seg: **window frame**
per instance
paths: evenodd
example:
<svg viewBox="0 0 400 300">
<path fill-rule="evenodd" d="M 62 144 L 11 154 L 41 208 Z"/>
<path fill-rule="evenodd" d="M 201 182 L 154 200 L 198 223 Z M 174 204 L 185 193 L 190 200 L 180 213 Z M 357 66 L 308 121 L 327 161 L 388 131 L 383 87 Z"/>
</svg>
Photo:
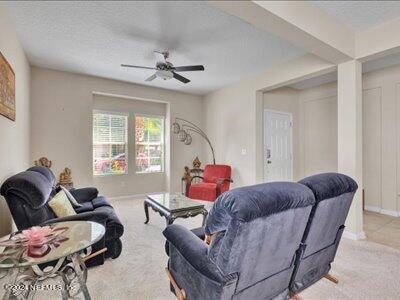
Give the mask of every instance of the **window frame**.
<svg viewBox="0 0 400 300">
<path fill-rule="evenodd" d="M 119 176 L 128 175 L 129 165 L 129 128 L 128 130 L 129 124 L 129 113 L 119 111 L 105 110 L 97 109 L 93 109 L 92 112 L 92 177 L 96 177 Z M 125 152 L 125 162 L 126 166 L 125 171 L 124 173 L 116 173 L 98 174 L 94 174 L 94 163 L 93 148 L 94 144 L 93 140 L 94 118 L 94 114 L 105 114 L 110 115 L 125 116 L 126 118 L 125 135 L 126 139 L 125 143 L 126 147 Z"/>
<path fill-rule="evenodd" d="M 141 175 L 144 174 L 154 174 L 165 173 L 165 127 L 166 117 L 163 115 L 152 114 L 140 113 L 134 113 L 134 150 L 135 148 L 134 154 L 134 158 L 135 174 Z M 162 132 L 162 144 L 161 171 L 137 171 L 136 168 L 137 167 L 136 162 L 136 151 L 137 147 L 136 140 L 136 117 L 155 118 L 157 118 L 162 119 L 163 123 L 161 124 L 163 125 Z"/>
</svg>

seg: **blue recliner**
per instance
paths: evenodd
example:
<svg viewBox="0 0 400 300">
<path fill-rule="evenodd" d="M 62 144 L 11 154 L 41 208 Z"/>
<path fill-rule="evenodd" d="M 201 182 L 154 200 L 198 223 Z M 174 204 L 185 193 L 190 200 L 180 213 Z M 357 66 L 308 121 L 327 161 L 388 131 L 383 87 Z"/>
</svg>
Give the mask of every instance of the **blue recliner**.
<svg viewBox="0 0 400 300">
<path fill-rule="evenodd" d="M 216 234 L 212 244 L 208 247 L 197 235 L 201 234 L 198 230 L 194 233 L 179 225 L 168 226 L 164 231 L 164 235 L 167 239 L 169 256 L 168 269 L 176 289 L 188 299 L 286 299 L 310 286 L 328 274 L 344 230 L 344 224 L 355 193 L 358 188 L 356 182 L 346 175 L 335 173 L 325 173 L 306 178 L 297 183 L 269 183 L 235 189 L 225 193 L 218 198 L 210 212 L 206 224 L 205 231 L 207 235 Z"/>
<path fill-rule="evenodd" d="M 209 247 L 194 234 L 184 227 L 176 224 L 169 226 L 163 232 L 169 243 L 169 257 L 168 268 L 180 289 L 184 290 L 187 299 L 285 299 L 289 291 L 289 285 L 296 261 L 295 257 L 296 251 L 299 247 L 315 200 L 311 190 L 302 184 L 294 183 L 280 183 L 276 182 L 240 188 L 229 191 L 221 195 L 215 203 L 209 214 L 205 230 L 208 235 L 216 233 L 216 237 Z"/>
</svg>

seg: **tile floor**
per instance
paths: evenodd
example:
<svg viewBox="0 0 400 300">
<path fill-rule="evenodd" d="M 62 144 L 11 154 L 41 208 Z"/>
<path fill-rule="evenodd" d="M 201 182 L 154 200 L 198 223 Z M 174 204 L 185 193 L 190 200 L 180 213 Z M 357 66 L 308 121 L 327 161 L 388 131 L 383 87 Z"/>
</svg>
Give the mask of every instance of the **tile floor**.
<svg viewBox="0 0 400 300">
<path fill-rule="evenodd" d="M 400 217 L 394 217 L 372 212 L 364 211 L 364 230 L 366 234 L 368 240 L 391 247 L 400 250 Z"/>
</svg>

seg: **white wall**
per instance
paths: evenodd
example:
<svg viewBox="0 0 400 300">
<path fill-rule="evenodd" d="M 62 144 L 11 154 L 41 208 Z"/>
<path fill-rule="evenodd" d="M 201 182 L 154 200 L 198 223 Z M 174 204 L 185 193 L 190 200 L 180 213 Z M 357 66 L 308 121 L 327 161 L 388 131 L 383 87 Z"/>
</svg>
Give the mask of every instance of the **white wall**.
<svg viewBox="0 0 400 300">
<path fill-rule="evenodd" d="M 29 107 L 30 69 L 29 64 L 13 29 L 10 25 L 10 21 L 5 11 L 4 4 L 0 4 L 0 51 L 7 60 L 15 72 L 16 84 L 16 121 L 14 122 L 0 115 L 0 139 L 1 141 L 0 154 L 1 159 L 0 164 L 0 184 L 9 177 L 29 167 L 30 140 L 29 127 L 30 118 L 29 113 Z M 5 201 L 1 196 L 0 203 L 0 237 L 11 231 L 11 218 Z"/>
<path fill-rule="evenodd" d="M 299 150 L 300 146 L 299 139 L 300 124 L 299 111 L 299 98 L 298 91 L 294 89 L 290 88 L 280 88 L 264 93 L 263 96 L 263 101 L 264 109 L 269 109 L 286 112 L 292 114 L 292 124 L 293 122 L 292 132 L 293 142 L 292 140 L 293 150 L 293 179 L 296 181 L 300 179 L 301 173 L 301 168 L 300 163 L 301 163 Z"/>
<path fill-rule="evenodd" d="M 190 165 L 193 159 L 197 154 L 202 161 L 202 141 L 200 137 L 194 136 L 192 145 L 187 146 L 177 141 L 176 136 L 170 134 L 170 127 L 169 118 L 183 117 L 201 126 L 202 117 L 202 100 L 200 96 L 176 92 L 168 90 L 121 82 L 89 76 L 33 67 L 31 85 L 32 105 L 31 114 L 32 118 L 31 127 L 32 136 L 31 143 L 31 161 L 45 155 L 54 162 L 53 171 L 58 175 L 66 165 L 71 168 L 73 180 L 76 186 L 88 186 L 94 184 L 92 173 L 92 122 L 93 92 L 119 95 L 139 99 L 155 100 L 167 104 L 166 139 L 171 138 L 170 148 L 167 147 L 167 162 L 166 169 L 170 171 L 170 175 L 167 171 L 166 185 L 173 191 L 181 191 L 180 179 L 185 165 Z M 158 187 L 153 187 L 151 179 L 147 179 L 142 182 L 135 178 L 136 184 L 141 185 L 140 192 L 157 192 Z M 126 186 L 133 184 L 131 179 L 126 181 Z M 116 191 L 109 191 L 111 195 Z"/>
<path fill-rule="evenodd" d="M 94 95 L 94 99 L 93 108 L 99 110 L 117 112 L 128 114 L 128 153 L 127 151 L 128 167 L 127 174 L 115 175 L 95 176 L 93 181 L 94 185 L 98 187 L 101 194 L 114 197 L 137 194 L 143 194 L 149 192 L 159 192 L 168 190 L 166 183 L 166 172 L 145 174 L 147 173 L 137 174 L 135 170 L 135 114 L 157 115 L 165 117 L 166 113 L 167 105 L 163 103 L 145 101 L 98 95 Z"/>
</svg>

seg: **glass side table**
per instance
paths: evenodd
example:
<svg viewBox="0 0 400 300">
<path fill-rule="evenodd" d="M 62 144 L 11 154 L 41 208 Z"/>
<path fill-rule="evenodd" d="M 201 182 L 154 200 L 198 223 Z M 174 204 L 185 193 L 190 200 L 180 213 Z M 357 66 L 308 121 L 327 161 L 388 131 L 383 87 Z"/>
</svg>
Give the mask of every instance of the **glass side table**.
<svg viewBox="0 0 400 300">
<path fill-rule="evenodd" d="M 103 225 L 94 222 L 82 221 L 70 221 L 50 224 L 45 229 L 47 233 L 44 238 L 39 242 L 32 240 L 28 241 L 26 237 L 19 232 L 0 238 L 0 281 L 4 283 L 4 290 L 3 300 L 14 299 L 32 299 L 36 291 L 43 289 L 43 287 L 61 291 L 62 300 L 70 297 L 74 297 L 81 292 L 85 299 L 90 299 L 90 295 L 86 285 L 87 273 L 87 269 L 84 263 L 84 250 L 90 247 L 101 239 L 105 233 L 105 229 Z M 44 285 L 42 284 L 47 278 L 61 277 L 61 285 Z"/>
</svg>

